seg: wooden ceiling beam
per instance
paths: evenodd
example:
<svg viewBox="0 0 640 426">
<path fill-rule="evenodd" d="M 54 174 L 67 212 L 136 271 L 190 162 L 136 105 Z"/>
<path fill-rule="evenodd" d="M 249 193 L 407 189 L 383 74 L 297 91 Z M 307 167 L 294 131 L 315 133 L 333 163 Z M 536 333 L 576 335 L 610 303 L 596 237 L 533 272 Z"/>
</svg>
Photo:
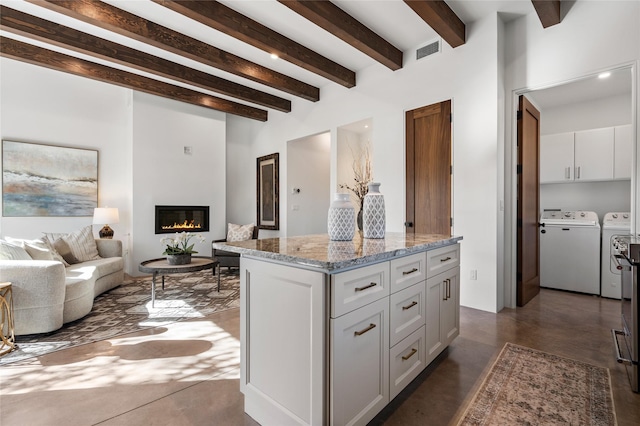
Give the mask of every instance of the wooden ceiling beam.
<svg viewBox="0 0 640 426">
<path fill-rule="evenodd" d="M 277 0 L 281 3 L 320 27 L 394 71 L 403 67 L 403 52 L 330 1 L 326 0 L 311 1 L 293 0 Z"/>
<path fill-rule="evenodd" d="M 230 114 L 261 121 L 267 121 L 268 111 L 241 104 L 142 76 L 85 60 L 5 37 L 0 37 L 0 56 L 52 69 L 135 90 L 212 109 Z"/>
<path fill-rule="evenodd" d="M 463 45 L 466 41 L 466 26 L 447 4 L 442 0 L 404 0 L 405 3 L 417 14 L 453 48 Z"/>
<path fill-rule="evenodd" d="M 561 0 L 531 0 L 535 10 L 544 28 L 558 24 L 561 22 Z"/>
<path fill-rule="evenodd" d="M 110 61 L 212 91 L 285 112 L 291 112 L 291 101 L 247 87 L 171 61 L 161 58 L 91 35 L 0 5 L 0 29 L 16 34 L 32 38 L 74 51 Z"/>
<path fill-rule="evenodd" d="M 309 49 L 250 18 L 216 1 L 178 0 L 152 0 L 155 2 L 168 8 L 262 50 L 266 51 L 309 71 L 349 88 L 354 87 L 356 83 L 354 72 Z"/>
<path fill-rule="evenodd" d="M 319 88 L 308 84 L 217 48 L 213 46 L 130 13 L 106 3 L 95 0 L 26 0 L 31 3 L 96 26 L 193 60 L 225 71 L 307 100 L 315 102 L 319 100 Z"/>
</svg>

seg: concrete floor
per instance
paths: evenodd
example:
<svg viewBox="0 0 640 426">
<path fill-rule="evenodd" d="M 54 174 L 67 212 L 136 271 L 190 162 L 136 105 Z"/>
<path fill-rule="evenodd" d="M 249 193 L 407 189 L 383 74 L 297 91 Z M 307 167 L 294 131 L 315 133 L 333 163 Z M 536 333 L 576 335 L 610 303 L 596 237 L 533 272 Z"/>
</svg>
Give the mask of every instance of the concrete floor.
<svg viewBox="0 0 640 426">
<path fill-rule="evenodd" d="M 243 397 L 239 390 L 239 309 L 233 309 L 213 315 L 56 352 L 28 362 L 0 367 L 0 425 L 14 425 L 252 425 L 256 423 L 243 412 Z M 461 307 L 461 334 L 444 354 L 428 368 L 384 410 L 370 423 L 376 425 L 446 425 L 456 418 L 505 343 L 510 342 L 610 368 L 618 425 L 640 425 L 640 395 L 631 392 L 623 365 L 615 363 L 610 329 L 620 327 L 619 302 L 592 296 L 574 294 L 551 290 L 542 290 L 541 294 L 525 307 L 493 314 Z"/>
</svg>

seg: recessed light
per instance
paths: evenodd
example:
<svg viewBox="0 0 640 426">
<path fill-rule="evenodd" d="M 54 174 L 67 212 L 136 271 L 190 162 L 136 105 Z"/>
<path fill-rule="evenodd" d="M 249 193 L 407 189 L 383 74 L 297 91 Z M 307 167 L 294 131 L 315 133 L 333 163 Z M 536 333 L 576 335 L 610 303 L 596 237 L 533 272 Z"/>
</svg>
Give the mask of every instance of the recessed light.
<svg viewBox="0 0 640 426">
<path fill-rule="evenodd" d="M 610 77 L 611 73 L 609 72 L 604 72 L 598 75 L 599 80 L 600 79 L 604 79 Z"/>
<path fill-rule="evenodd" d="M 273 53 L 270 55 L 271 59 L 275 60 L 279 58 L 277 54 Z"/>
</svg>

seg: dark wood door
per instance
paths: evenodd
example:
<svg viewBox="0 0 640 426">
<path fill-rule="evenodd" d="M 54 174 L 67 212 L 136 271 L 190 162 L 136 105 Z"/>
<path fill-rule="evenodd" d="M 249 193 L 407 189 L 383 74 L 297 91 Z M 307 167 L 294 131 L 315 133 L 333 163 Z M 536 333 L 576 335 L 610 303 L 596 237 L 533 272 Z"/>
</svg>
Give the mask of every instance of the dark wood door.
<svg viewBox="0 0 640 426">
<path fill-rule="evenodd" d="M 451 100 L 406 112 L 406 227 L 407 232 L 450 235 L 452 222 L 451 207 L 451 187 L 452 160 L 451 137 Z"/>
<path fill-rule="evenodd" d="M 517 128 L 518 157 L 517 170 L 517 296 L 517 306 L 523 306 L 540 292 L 539 279 L 540 266 L 539 257 L 539 169 L 540 119 L 540 112 L 521 94 L 519 101 Z"/>
</svg>

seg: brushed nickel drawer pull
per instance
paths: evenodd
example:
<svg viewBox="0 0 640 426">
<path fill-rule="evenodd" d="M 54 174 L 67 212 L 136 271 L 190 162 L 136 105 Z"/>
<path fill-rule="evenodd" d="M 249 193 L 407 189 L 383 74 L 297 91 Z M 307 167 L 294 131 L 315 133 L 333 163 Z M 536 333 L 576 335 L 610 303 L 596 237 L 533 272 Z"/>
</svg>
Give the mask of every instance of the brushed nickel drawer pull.
<svg viewBox="0 0 640 426">
<path fill-rule="evenodd" d="M 413 348 L 412 348 L 411 352 L 408 355 L 402 356 L 402 360 L 405 361 L 407 360 L 417 353 L 417 349 Z"/>
<path fill-rule="evenodd" d="M 447 257 L 439 260 L 442 262 L 448 261 L 451 260 L 451 257 L 447 256 L 449 257 Z"/>
<path fill-rule="evenodd" d="M 413 270 L 407 271 L 403 271 L 402 275 L 408 275 L 418 271 L 418 269 L 416 268 L 411 269 Z"/>
<path fill-rule="evenodd" d="M 418 304 L 418 302 L 417 301 L 413 301 L 410 305 L 406 306 L 403 306 L 402 308 L 403 312 L 405 310 L 407 310 Z"/>
<path fill-rule="evenodd" d="M 362 291 L 375 286 L 378 284 L 374 282 L 371 282 L 370 284 L 363 287 L 356 287 L 355 290 L 357 292 Z"/>
<path fill-rule="evenodd" d="M 354 334 L 355 336 L 359 336 L 371 330 L 376 327 L 376 325 L 372 323 L 368 326 L 368 327 L 360 331 L 355 331 Z"/>
</svg>

